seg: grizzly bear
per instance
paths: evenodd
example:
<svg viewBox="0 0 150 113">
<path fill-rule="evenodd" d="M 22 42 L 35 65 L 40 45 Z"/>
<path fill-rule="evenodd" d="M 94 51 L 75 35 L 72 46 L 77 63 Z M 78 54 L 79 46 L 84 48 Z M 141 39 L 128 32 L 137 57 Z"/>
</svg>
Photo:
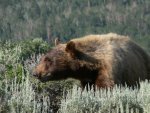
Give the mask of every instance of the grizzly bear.
<svg viewBox="0 0 150 113">
<path fill-rule="evenodd" d="M 128 86 L 134 86 L 139 85 L 139 82 L 150 78 L 150 56 L 139 46 L 129 38 L 126 36 L 119 35 L 114 33 L 108 33 L 110 34 L 96 35 L 89 35 L 84 37 L 73 39 L 65 44 L 59 44 L 50 50 L 47 54 L 42 57 L 40 62 L 34 70 L 34 76 L 38 78 L 40 81 L 44 82 L 52 80 L 57 80 L 66 79 L 70 77 L 80 80 L 83 88 L 88 84 L 91 86 L 96 86 L 99 88 L 112 88 L 115 84 L 119 85 Z"/>
</svg>

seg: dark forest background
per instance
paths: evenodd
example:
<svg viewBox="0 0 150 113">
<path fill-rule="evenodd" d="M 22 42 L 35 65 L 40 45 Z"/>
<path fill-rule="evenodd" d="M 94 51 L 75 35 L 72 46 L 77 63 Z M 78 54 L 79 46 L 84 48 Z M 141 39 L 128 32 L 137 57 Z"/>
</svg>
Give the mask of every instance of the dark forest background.
<svg viewBox="0 0 150 113">
<path fill-rule="evenodd" d="M 101 34 L 111 32 L 119 33 L 120 34 L 127 35 L 131 37 L 144 47 L 150 52 L 150 0 L 0 0 L 0 40 L 18 40 L 36 38 L 42 38 L 47 41 L 52 42 L 55 37 L 60 38 L 60 40 L 65 41 L 69 40 L 71 38 L 78 37 L 90 34 Z"/>
</svg>

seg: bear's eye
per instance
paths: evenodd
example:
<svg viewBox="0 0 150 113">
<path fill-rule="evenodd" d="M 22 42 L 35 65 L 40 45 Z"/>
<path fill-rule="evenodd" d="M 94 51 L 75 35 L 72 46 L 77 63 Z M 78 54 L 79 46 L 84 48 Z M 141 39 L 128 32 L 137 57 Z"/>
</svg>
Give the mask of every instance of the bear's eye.
<svg viewBox="0 0 150 113">
<path fill-rule="evenodd" d="M 50 59 L 51 58 L 45 57 L 44 61 L 49 62 L 53 61 Z"/>
</svg>

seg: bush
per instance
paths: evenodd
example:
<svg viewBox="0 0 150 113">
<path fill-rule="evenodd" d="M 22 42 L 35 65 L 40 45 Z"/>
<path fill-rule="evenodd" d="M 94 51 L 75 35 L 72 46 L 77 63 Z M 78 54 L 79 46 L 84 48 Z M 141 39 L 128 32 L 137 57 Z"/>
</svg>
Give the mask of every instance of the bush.
<svg viewBox="0 0 150 113">
<path fill-rule="evenodd" d="M 44 41 L 40 38 L 38 38 L 31 40 L 27 40 L 20 43 L 19 45 L 21 45 L 21 47 L 22 51 L 20 55 L 20 59 L 26 59 L 30 57 L 31 55 L 36 54 L 36 55 L 40 53 L 44 53 L 50 49 L 50 45 L 48 45 L 48 43 Z"/>
<path fill-rule="evenodd" d="M 71 113 L 130 113 L 148 113 L 150 109 L 150 85 L 147 81 L 145 82 L 141 82 L 141 87 L 142 88 L 133 90 L 126 87 L 117 87 L 117 86 L 112 89 L 108 89 L 107 91 L 106 89 L 96 90 L 95 94 L 93 91 L 94 90 L 88 91 L 83 91 L 79 88 L 76 86 L 73 87 L 72 91 L 67 94 L 67 96 L 64 96 L 64 100 L 63 98 L 61 102 L 61 107 L 59 111 L 61 113 L 70 113 L 71 110 Z"/>
<path fill-rule="evenodd" d="M 0 92 L 1 93 L 0 95 L 4 95 L 1 97 L 0 98 L 0 104 L 1 102 L 0 108 L 0 112 L 5 112 L 22 113 L 42 113 L 40 112 L 45 113 L 45 112 L 50 113 L 51 111 L 51 109 L 49 109 L 50 104 L 50 100 L 48 96 L 41 95 L 37 95 L 33 89 L 32 84 L 29 80 L 29 74 L 26 78 L 24 74 L 22 77 L 22 81 L 21 83 L 17 82 L 17 78 L 16 77 L 9 83 L 6 78 L 3 84 L 3 89 L 1 89 L 3 92 L 4 93 Z"/>
<path fill-rule="evenodd" d="M 6 77 L 12 79 L 10 78 L 14 78 L 14 75 L 17 75 L 19 79 L 21 74 L 23 70 L 24 72 L 24 61 L 29 58 L 31 58 L 32 55 L 35 55 L 46 52 L 50 47 L 50 45 L 41 39 L 39 38 L 35 38 L 37 39 L 23 41 L 19 42 L 14 42 L 8 41 L 4 42 L 0 42 L 0 73 L 6 75 L 3 77 L 2 78 Z"/>
</svg>

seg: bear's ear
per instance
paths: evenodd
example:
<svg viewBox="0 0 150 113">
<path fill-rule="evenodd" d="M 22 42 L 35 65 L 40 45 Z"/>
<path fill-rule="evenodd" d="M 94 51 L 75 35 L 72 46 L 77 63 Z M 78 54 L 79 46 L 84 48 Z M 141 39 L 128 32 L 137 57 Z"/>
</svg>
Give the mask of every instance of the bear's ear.
<svg viewBox="0 0 150 113">
<path fill-rule="evenodd" d="M 74 52 L 76 48 L 75 45 L 76 44 L 72 41 L 71 41 L 67 43 L 66 48 L 66 50 L 65 48 L 66 52 Z"/>
<path fill-rule="evenodd" d="M 75 58 L 76 56 L 77 51 L 76 48 L 76 44 L 72 41 L 71 41 L 67 43 L 66 47 L 65 51 L 66 49 L 66 53 L 67 51 L 71 56 L 71 57 Z"/>
</svg>

